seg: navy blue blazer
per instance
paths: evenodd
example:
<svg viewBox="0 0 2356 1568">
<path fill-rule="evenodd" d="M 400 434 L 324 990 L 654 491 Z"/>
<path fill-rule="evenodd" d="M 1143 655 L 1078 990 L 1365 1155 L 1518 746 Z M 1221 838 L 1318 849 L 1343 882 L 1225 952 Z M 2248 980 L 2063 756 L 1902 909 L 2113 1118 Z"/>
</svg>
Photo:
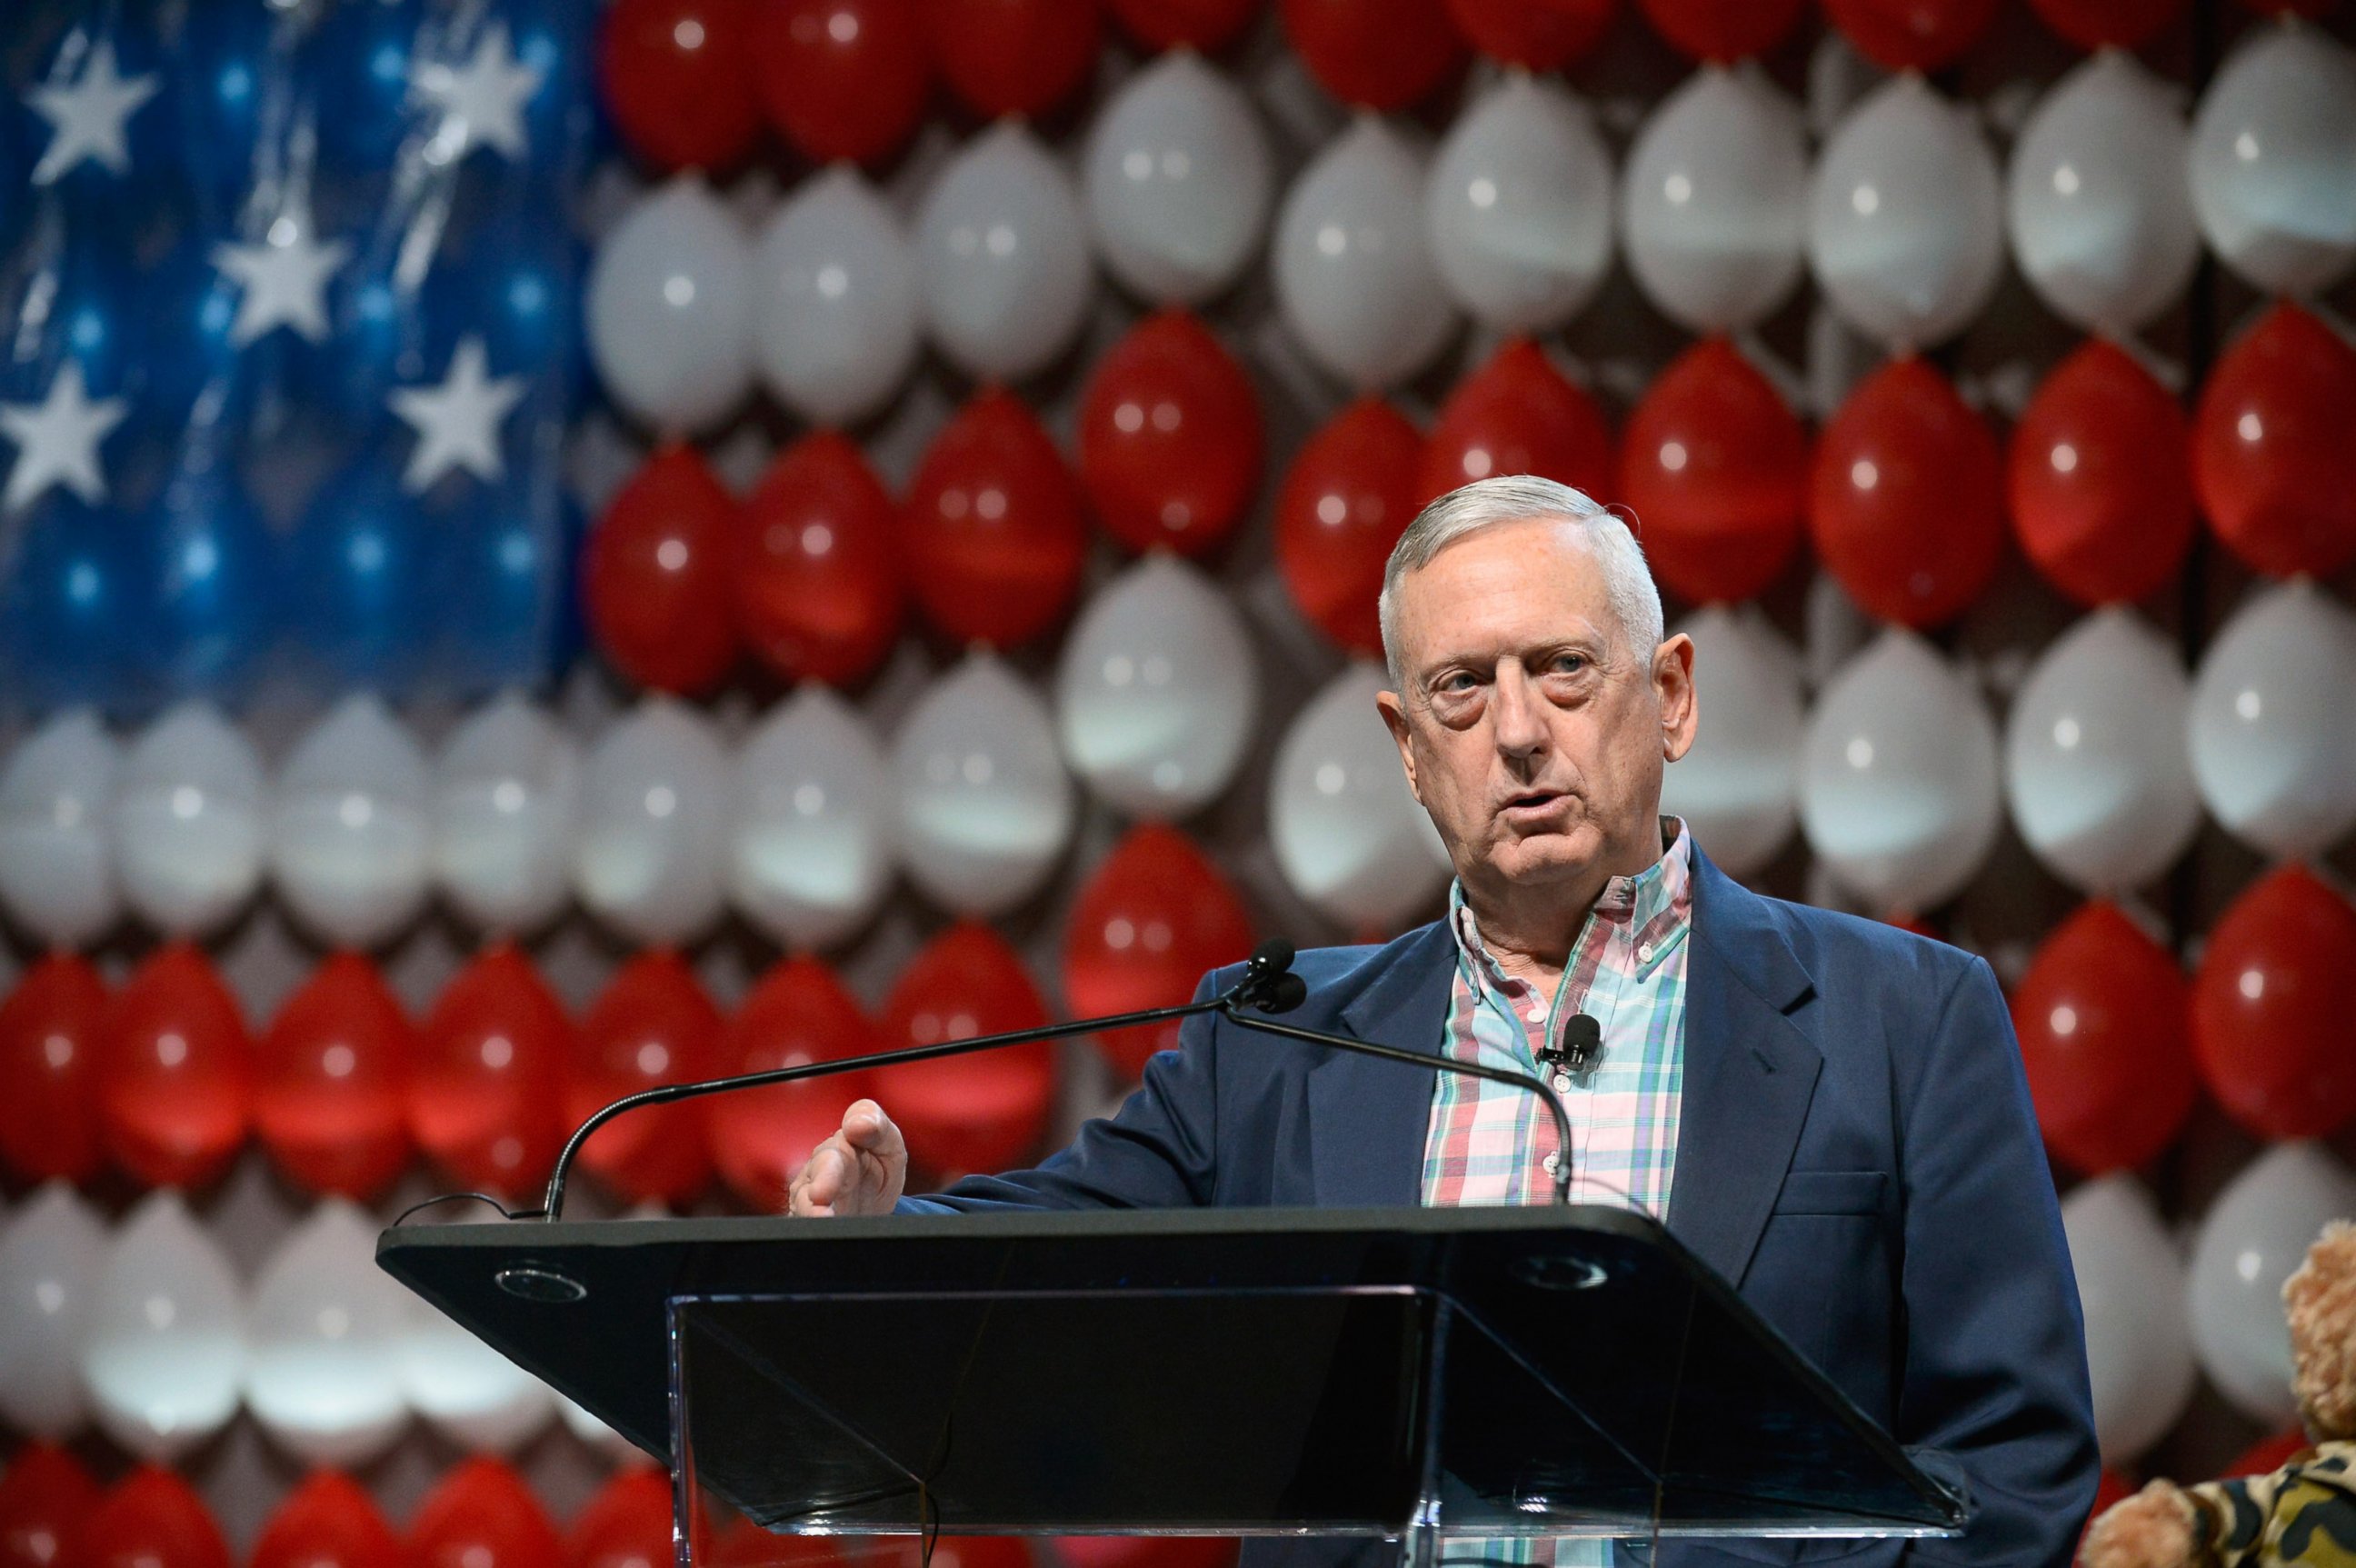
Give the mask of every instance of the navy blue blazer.
<svg viewBox="0 0 2356 1568">
<path fill-rule="evenodd" d="M 2092 1503 L 2098 1470 L 2080 1303 L 2005 1000 L 1986 962 L 1957 949 L 1868 920 L 1753 895 L 1695 854 L 1679 1140 L 1666 1227 L 1902 1444 L 1950 1455 L 1967 1478 L 1976 1516 L 1958 1541 L 1665 1542 L 1662 1568 L 1742 1563 L 1960 1563 L 2065 1568 Z M 909 1208 L 1416 1205 L 1433 1080 L 1426 1070 L 1248 1033 L 1212 1015 L 1188 1020 L 1179 1050 L 1157 1055 L 1125 1105 L 1033 1170 L 969 1180 Z M 1310 991 L 1296 1021 L 1437 1055 L 1455 966 L 1447 927 L 1434 922 L 1379 947 L 1305 950 L 1295 962 Z M 1252 1541 L 1244 1568 L 1376 1568 L 1397 1551 L 1364 1542 Z M 1231 968 L 1206 977 L 1201 995 L 1234 983 Z"/>
</svg>

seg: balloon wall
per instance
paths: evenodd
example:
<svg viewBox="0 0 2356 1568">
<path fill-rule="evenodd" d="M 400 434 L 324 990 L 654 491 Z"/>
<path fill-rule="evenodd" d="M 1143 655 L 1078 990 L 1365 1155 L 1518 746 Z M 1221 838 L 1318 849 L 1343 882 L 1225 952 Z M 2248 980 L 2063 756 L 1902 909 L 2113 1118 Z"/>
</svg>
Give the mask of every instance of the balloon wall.
<svg viewBox="0 0 2356 1568">
<path fill-rule="evenodd" d="M 1377 940 L 1438 912 L 1451 870 L 1374 712 L 1381 562 L 1423 500 L 1490 473 L 1544 472 L 1629 509 L 1697 668 L 1704 723 L 1666 795 L 1720 866 L 1763 891 L 1905 924 L 1987 956 L 2007 985 L 2080 1280 L 2104 1460 L 2118 1481 L 2254 1463 L 2292 1419 L 2277 1286 L 2324 1218 L 2356 1211 L 2356 19 L 2343 7 L 2199 0 L 24 0 L 0 17 L 0 1540 L 216 1565 L 656 1563 L 668 1548 L 667 1492 L 610 1432 L 393 1288 L 369 1262 L 372 1234 L 413 1201 L 455 1187 L 528 1199 L 573 1121 L 633 1089 L 1176 1001 L 1258 939 Z M 590 1141 L 572 1202 L 578 1215 L 774 1212 L 806 1151 L 862 1092 L 892 1104 L 926 1181 L 1033 1156 L 1115 1103 L 1170 1032 L 1147 1030 L 646 1112 Z M 1037 1568 L 1217 1568 L 1219 1550 L 1108 1541 L 1039 1548 Z M 943 1543 L 980 1568 L 1024 1568 L 1002 1542 Z"/>
</svg>

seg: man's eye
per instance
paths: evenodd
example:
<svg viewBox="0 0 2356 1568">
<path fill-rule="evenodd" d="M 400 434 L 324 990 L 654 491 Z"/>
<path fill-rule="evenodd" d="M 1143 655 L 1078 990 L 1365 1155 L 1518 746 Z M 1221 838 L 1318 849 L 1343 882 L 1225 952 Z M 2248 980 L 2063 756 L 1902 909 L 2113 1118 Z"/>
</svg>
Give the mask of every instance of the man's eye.
<svg viewBox="0 0 2356 1568">
<path fill-rule="evenodd" d="M 1565 653 L 1555 656 L 1550 662 L 1549 669 L 1556 673 L 1576 674 L 1585 668 L 1587 662 L 1581 655 L 1571 653 Z"/>
<path fill-rule="evenodd" d="M 1436 690 L 1446 694 L 1462 694 L 1473 689 L 1475 683 L 1469 673 L 1460 671 L 1444 677 L 1439 682 Z"/>
</svg>

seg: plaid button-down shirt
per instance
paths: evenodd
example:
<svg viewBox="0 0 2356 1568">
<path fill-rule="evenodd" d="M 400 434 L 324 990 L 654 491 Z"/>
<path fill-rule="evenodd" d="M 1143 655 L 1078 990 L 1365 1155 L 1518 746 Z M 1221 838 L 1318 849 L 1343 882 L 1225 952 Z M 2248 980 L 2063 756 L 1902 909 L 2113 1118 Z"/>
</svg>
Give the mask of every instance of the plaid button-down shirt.
<svg viewBox="0 0 2356 1568">
<path fill-rule="evenodd" d="M 1560 1037 L 1567 1019 L 1584 1011 L 1601 1026 L 1601 1051 L 1584 1071 L 1553 1076 L 1572 1127 L 1573 1201 L 1623 1204 L 1665 1219 L 1673 1178 L 1681 1101 L 1687 940 L 1691 917 L 1690 849 L 1682 822 L 1663 820 L 1669 846 L 1662 860 L 1638 875 L 1611 878 L 1584 920 L 1552 1001 L 1505 972 L 1487 951 L 1460 886 L 1451 891 L 1450 915 L 1458 958 L 1443 1049 L 1451 1058 L 1537 1074 L 1539 1047 Z M 1457 1074 L 1436 1074 L 1422 1174 L 1422 1200 L 1428 1206 L 1520 1204 L 1547 1200 L 1557 1139 L 1551 1119 L 1532 1096 L 1510 1086 Z M 1450 1563 L 1486 1562 L 1569 1568 L 1610 1563 L 1610 1543 L 1600 1540 L 1464 1540 L 1443 1542 L 1442 1560 Z"/>
</svg>

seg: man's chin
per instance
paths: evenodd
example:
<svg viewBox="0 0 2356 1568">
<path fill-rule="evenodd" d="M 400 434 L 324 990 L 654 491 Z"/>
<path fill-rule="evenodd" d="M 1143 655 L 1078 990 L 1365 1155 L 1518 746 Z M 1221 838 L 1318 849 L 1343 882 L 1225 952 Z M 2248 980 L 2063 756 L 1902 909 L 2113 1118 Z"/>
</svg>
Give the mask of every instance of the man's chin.
<svg viewBox="0 0 2356 1568">
<path fill-rule="evenodd" d="M 1599 846 L 1593 835 L 1575 829 L 1527 834 L 1511 838 L 1496 845 L 1489 859 L 1498 875 L 1509 882 L 1523 886 L 1579 879 L 1592 870 Z"/>
</svg>

